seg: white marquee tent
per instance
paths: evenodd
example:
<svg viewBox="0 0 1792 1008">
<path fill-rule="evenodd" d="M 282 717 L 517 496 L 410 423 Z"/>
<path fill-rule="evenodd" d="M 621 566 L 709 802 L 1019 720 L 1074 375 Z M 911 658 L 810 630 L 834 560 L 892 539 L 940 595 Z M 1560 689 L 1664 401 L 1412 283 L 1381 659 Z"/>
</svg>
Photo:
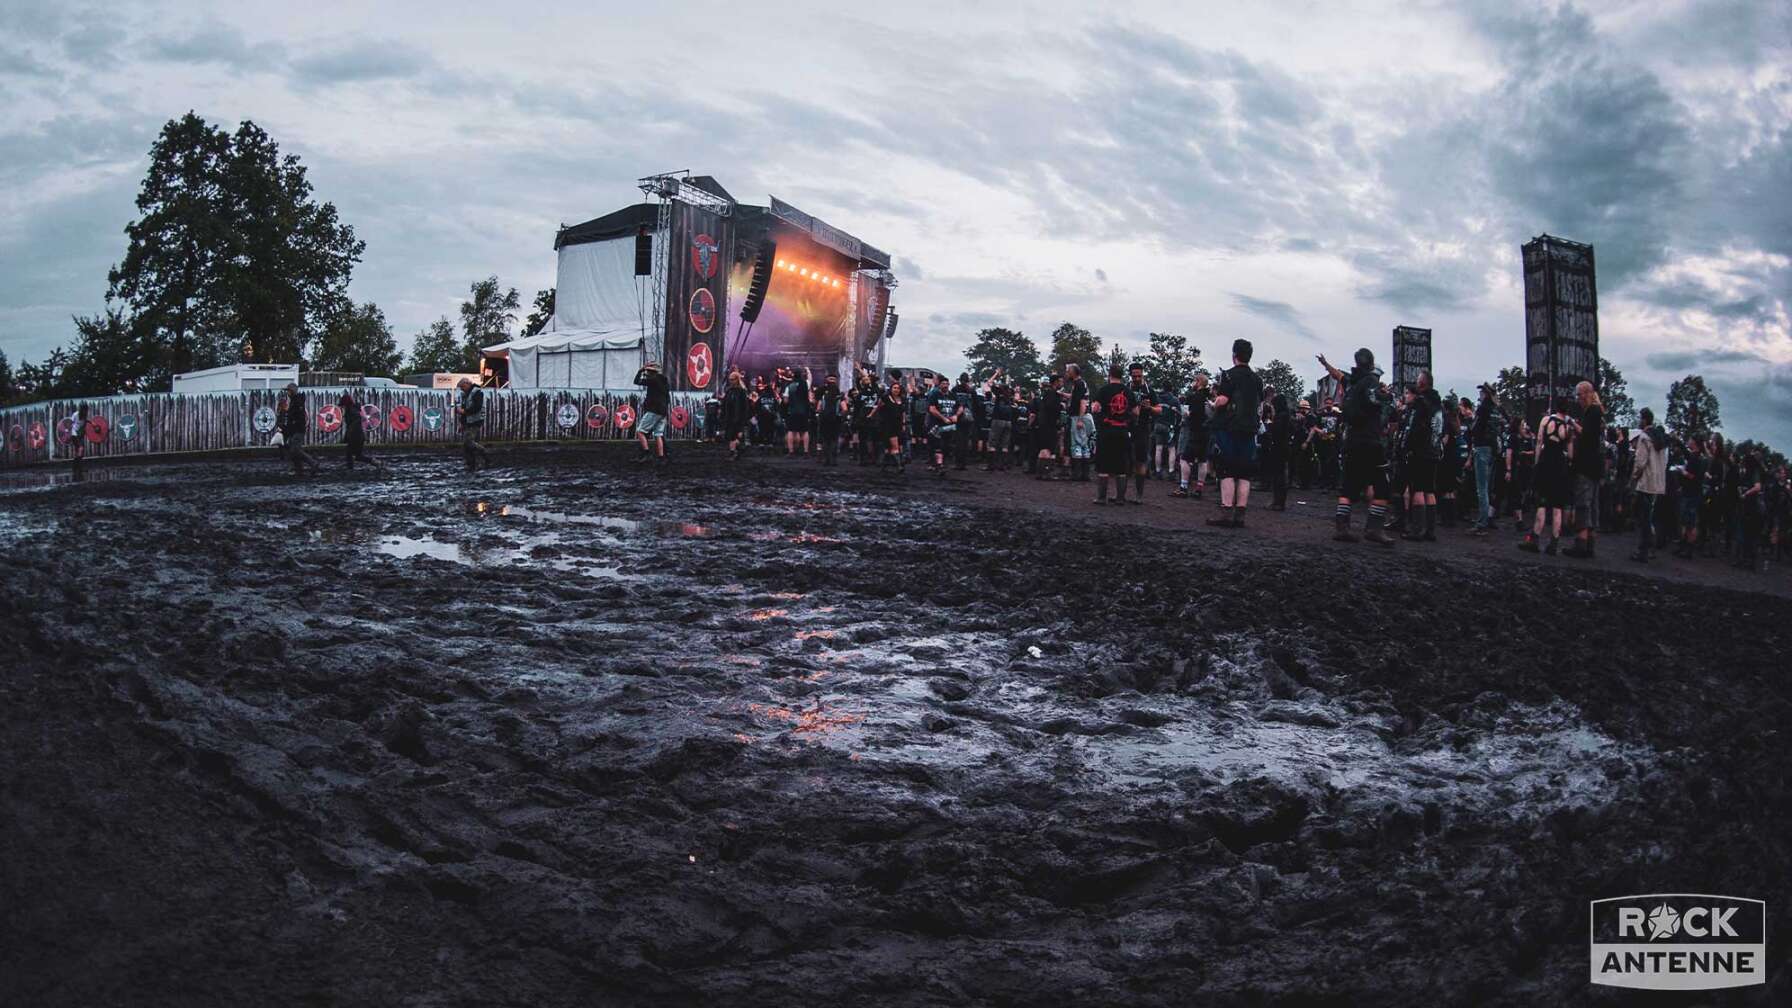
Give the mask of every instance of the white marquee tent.
<svg viewBox="0 0 1792 1008">
<path fill-rule="evenodd" d="M 608 333 L 586 330 L 544 332 L 482 349 L 487 356 L 507 356 L 509 363 L 509 388 L 574 388 L 629 389 L 642 363 L 641 337 L 636 333 Z"/>
</svg>

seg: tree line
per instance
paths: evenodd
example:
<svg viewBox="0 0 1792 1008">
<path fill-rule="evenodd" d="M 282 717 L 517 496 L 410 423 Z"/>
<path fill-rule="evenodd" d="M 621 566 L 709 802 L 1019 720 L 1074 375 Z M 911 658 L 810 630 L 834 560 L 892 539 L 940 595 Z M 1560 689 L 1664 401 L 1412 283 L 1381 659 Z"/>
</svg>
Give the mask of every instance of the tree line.
<svg viewBox="0 0 1792 1008">
<path fill-rule="evenodd" d="M 1099 379 L 1111 364 L 1127 369 L 1135 362 L 1143 367 L 1147 381 L 1155 387 L 1186 388 L 1197 373 L 1215 377 L 1203 362 L 1201 349 L 1179 334 L 1151 332 L 1144 353 L 1129 352 L 1116 341 L 1104 352 L 1099 338 L 1083 327 L 1064 321 L 1049 336 L 1049 354 L 1043 354 L 1035 341 L 1018 330 L 996 327 L 981 329 L 963 353 L 974 381 L 981 382 L 1000 367 L 1016 382 L 1033 384 L 1071 363 L 1079 364 L 1088 378 Z M 1707 437 L 1722 430 L 1720 403 L 1701 375 L 1690 374 L 1670 385 L 1662 421 L 1668 432 L 1679 438 Z M 1637 408 L 1622 372 L 1606 358 L 1600 356 L 1597 386 L 1610 422 L 1631 427 L 1637 422 Z M 1293 367 L 1279 359 L 1254 368 L 1266 387 L 1266 398 L 1281 392 L 1292 405 L 1306 398 L 1316 410 L 1322 405 L 1316 386 L 1309 386 Z M 1526 415 L 1526 371 L 1520 365 L 1501 368 L 1489 382 L 1503 411 L 1512 418 Z M 1770 460 L 1780 457 L 1769 446 L 1752 440 L 1739 443 L 1741 448 L 1760 447 Z M 1455 389 L 1443 393 L 1450 398 L 1459 397 Z"/>
<path fill-rule="evenodd" d="M 299 363 L 305 370 L 354 372 L 383 376 L 436 371 L 477 371 L 480 347 L 510 339 L 520 308 L 519 293 L 491 276 L 471 283 L 456 324 L 444 316 L 416 335 L 409 357 L 402 355 L 383 311 L 373 301 L 355 303 L 346 290 L 366 247 L 333 204 L 316 199 L 304 165 L 250 120 L 229 133 L 191 112 L 165 124 L 150 150 L 150 163 L 135 201 L 137 217 L 125 226 L 126 246 L 122 259 L 107 272 L 106 306 L 97 314 L 73 317 L 73 340 L 34 363 L 23 359 L 15 366 L 0 351 L 0 406 L 46 399 L 167 390 L 173 374 L 236 363 Z M 553 315 L 554 291 L 538 291 L 522 332 L 539 333 Z"/>
</svg>

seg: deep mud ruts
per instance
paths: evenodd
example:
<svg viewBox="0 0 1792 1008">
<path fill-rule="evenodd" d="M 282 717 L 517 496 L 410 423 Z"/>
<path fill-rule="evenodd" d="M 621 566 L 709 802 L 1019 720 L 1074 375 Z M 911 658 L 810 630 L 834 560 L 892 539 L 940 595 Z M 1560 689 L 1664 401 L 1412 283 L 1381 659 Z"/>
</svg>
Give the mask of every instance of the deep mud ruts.
<svg viewBox="0 0 1792 1008">
<path fill-rule="evenodd" d="M 1792 1004 L 1792 688 L 1787 682 L 1792 600 L 1538 565 L 1474 565 L 991 507 L 1025 481 L 963 481 L 897 494 L 885 478 L 690 453 L 656 476 L 607 454 L 528 454 L 470 481 L 448 459 L 401 459 L 392 475 L 289 480 L 273 465 L 193 466 L 0 497 L 0 1005 L 1635 1004 L 1637 995 L 1587 985 L 1586 901 L 1630 892 L 1706 892 L 1767 899 L 1771 984 L 1700 1003 Z"/>
</svg>

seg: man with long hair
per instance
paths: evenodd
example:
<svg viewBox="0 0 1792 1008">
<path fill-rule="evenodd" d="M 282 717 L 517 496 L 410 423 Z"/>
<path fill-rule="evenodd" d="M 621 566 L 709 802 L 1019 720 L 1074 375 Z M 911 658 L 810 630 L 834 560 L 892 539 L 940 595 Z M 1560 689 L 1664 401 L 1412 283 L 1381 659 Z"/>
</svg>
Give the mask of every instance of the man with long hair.
<svg viewBox="0 0 1792 1008">
<path fill-rule="evenodd" d="M 1599 512 L 1599 492 L 1605 467 L 1603 406 L 1591 382 L 1583 381 L 1576 386 L 1576 398 L 1581 410 L 1572 458 L 1575 521 L 1577 526 L 1576 541 L 1563 555 L 1580 559 L 1590 559 L 1594 557 L 1595 535 Z"/>
</svg>

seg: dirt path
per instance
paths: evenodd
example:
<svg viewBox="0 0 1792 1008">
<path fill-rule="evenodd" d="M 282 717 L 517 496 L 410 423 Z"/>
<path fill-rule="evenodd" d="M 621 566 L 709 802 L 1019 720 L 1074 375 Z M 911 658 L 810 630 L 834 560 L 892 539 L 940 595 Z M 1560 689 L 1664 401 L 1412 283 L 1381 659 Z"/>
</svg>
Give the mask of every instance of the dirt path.
<svg viewBox="0 0 1792 1008">
<path fill-rule="evenodd" d="M 271 466 L 190 466 L 0 496 L 0 1004 L 873 1004 L 1540 1004 L 1598 1002 L 1586 981 L 1586 900 L 1649 891 L 1716 892 L 1767 899 L 1772 935 L 1792 924 L 1790 601 L 1682 581 L 1709 573 L 1664 564 L 1649 577 L 1520 556 L 1506 540 L 1377 553 L 1327 542 L 1324 521 L 1257 512 L 1244 534 L 1183 526 L 1208 510 L 1154 493 L 1148 506 L 1094 511 L 1081 488 L 986 474 L 911 476 L 898 494 L 876 473 L 690 453 L 652 474 L 611 453 L 527 452 L 469 481 L 446 458 L 401 459 L 392 474 L 293 481 Z M 1773 986 L 1732 1000 L 1765 1005 L 1792 995 L 1784 951 L 1770 946 Z"/>
</svg>

